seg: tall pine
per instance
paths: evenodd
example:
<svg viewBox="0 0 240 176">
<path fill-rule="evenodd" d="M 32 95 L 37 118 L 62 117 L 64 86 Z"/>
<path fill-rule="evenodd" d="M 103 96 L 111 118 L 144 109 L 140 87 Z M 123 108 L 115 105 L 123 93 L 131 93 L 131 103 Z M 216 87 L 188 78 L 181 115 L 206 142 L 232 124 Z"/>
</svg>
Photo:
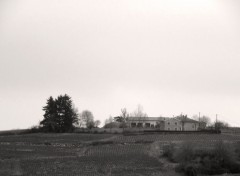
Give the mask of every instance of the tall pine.
<svg viewBox="0 0 240 176">
<path fill-rule="evenodd" d="M 45 131 L 52 132 L 68 132 L 72 130 L 73 128 L 73 124 L 77 122 L 78 118 L 78 115 L 73 106 L 71 98 L 66 93 L 65 95 L 61 95 L 56 98 L 58 99 L 53 100 L 53 98 L 51 97 L 47 100 L 47 104 L 43 109 L 45 112 L 43 121 L 40 123 L 43 125 L 43 129 L 45 129 Z"/>
<path fill-rule="evenodd" d="M 55 101 L 51 95 L 48 100 L 47 98 L 47 105 L 43 107 L 43 111 L 45 111 L 44 116 L 43 114 L 44 118 L 40 123 L 43 127 L 44 131 L 50 132 L 54 132 L 57 131 L 57 123 L 56 125 L 57 117 L 57 112 L 56 105 Z"/>
</svg>

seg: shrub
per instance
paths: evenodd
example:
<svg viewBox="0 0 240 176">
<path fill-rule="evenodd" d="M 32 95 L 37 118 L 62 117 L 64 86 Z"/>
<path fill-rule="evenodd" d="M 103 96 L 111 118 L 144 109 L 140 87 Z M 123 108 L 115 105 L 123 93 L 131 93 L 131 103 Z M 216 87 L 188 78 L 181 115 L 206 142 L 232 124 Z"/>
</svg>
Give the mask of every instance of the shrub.
<svg viewBox="0 0 240 176">
<path fill-rule="evenodd" d="M 174 161 L 173 157 L 173 153 L 174 153 L 176 149 L 176 145 L 174 143 L 170 143 L 166 145 L 163 145 L 163 152 L 162 156 L 165 157 L 167 157 L 170 161 Z"/>
<path fill-rule="evenodd" d="M 175 146 L 175 150 L 173 150 L 171 154 L 172 156 L 172 160 L 176 162 L 183 163 L 185 163 L 189 161 L 189 160 L 193 160 L 194 156 L 194 149 L 195 147 L 193 143 L 189 142 L 185 142 L 181 144 L 179 148 L 176 148 Z"/>
<path fill-rule="evenodd" d="M 37 133 L 42 132 L 42 128 L 39 126 L 32 126 L 31 128 L 27 130 L 27 133 Z"/>
<path fill-rule="evenodd" d="M 235 151 L 237 159 L 240 161 L 240 142 L 238 142 L 234 144 Z"/>
<path fill-rule="evenodd" d="M 53 145 L 49 142 L 44 142 L 44 145 Z"/>
<path fill-rule="evenodd" d="M 94 134 L 98 134 L 99 132 L 95 130 L 96 131 L 93 131 Z"/>
<path fill-rule="evenodd" d="M 239 173 L 240 171 L 240 165 L 235 156 L 236 155 L 235 151 L 232 146 L 233 145 L 226 145 L 226 144 L 222 142 L 218 142 L 212 149 L 208 148 L 202 148 L 200 149 L 195 147 L 193 144 L 189 143 L 183 143 L 180 147 L 180 148 L 174 150 L 173 153 L 172 159 L 180 164 L 177 166 L 176 171 L 183 172 L 187 175 L 194 175 L 198 173 L 212 175 L 216 174 L 231 173 Z"/>
<path fill-rule="evenodd" d="M 197 173 L 196 166 L 192 164 L 189 164 L 184 167 L 184 172 L 185 172 L 187 176 L 197 176 Z"/>
</svg>

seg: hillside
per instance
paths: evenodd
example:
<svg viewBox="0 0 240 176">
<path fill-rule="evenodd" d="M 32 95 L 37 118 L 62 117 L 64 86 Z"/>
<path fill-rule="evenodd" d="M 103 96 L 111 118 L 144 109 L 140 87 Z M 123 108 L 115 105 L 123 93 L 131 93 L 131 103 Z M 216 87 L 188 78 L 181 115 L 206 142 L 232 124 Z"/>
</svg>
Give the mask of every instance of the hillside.
<svg viewBox="0 0 240 176">
<path fill-rule="evenodd" d="M 150 175 L 154 176 L 159 175 L 177 175 L 174 170 L 174 165 L 163 158 L 159 158 L 159 154 L 154 153 L 152 150 L 157 143 L 163 146 L 169 142 L 173 142 L 177 143 L 185 141 L 190 141 L 198 145 L 200 144 L 210 146 L 219 141 L 240 142 L 240 136 L 236 135 L 218 134 L 171 134 L 163 135 L 155 134 L 147 135 L 125 136 L 117 134 L 72 134 L 30 134 L 20 135 L 0 136 L 0 175 L 66 175 L 70 176 L 77 175 L 141 175 Z"/>
</svg>

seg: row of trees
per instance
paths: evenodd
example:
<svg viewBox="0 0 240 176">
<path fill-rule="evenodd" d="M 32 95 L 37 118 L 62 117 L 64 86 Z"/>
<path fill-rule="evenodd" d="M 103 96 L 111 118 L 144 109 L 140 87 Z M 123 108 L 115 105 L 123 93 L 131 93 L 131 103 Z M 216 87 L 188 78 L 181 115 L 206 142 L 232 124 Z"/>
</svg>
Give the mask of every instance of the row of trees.
<svg viewBox="0 0 240 176">
<path fill-rule="evenodd" d="M 66 94 L 65 95 L 61 95 L 54 99 L 51 95 L 47 100 L 46 106 L 43 107 L 44 114 L 44 118 L 40 123 L 40 127 L 43 131 L 48 132 L 68 132 L 73 130 L 75 126 L 92 129 L 91 128 L 97 127 L 100 125 L 100 121 L 98 120 L 95 121 L 92 112 L 88 110 L 85 110 L 80 113 L 78 113 L 78 109 L 74 107 L 71 97 Z M 129 117 L 136 117 L 140 120 L 142 120 L 149 115 L 143 112 L 143 107 L 139 104 L 137 108 L 133 113 L 128 113 L 126 108 L 121 109 L 121 113 L 119 116 L 113 117 L 115 118 L 110 117 L 106 120 L 105 125 L 104 127 L 109 128 L 117 127 L 124 128 L 127 126 L 127 121 Z"/>
<path fill-rule="evenodd" d="M 194 115 L 192 118 L 195 120 L 197 120 L 197 121 L 206 123 L 206 126 L 210 128 L 221 129 L 221 128 L 225 128 L 229 127 L 229 124 L 228 123 L 223 121 L 217 120 L 214 122 L 211 121 L 210 117 L 204 115 L 199 117 L 198 115 Z"/>
<path fill-rule="evenodd" d="M 74 107 L 71 97 L 66 94 L 58 96 L 55 100 L 51 95 L 47 100 L 46 106 L 43 107 L 44 114 L 44 118 L 40 123 L 40 127 L 43 131 L 48 132 L 68 132 L 73 130 L 75 125 L 80 125 L 81 127 L 85 127 L 89 128 L 98 127 L 100 124 L 100 120 L 94 121 L 94 117 L 92 113 L 88 110 L 84 110 L 83 112 L 79 114 L 77 108 Z"/>
</svg>

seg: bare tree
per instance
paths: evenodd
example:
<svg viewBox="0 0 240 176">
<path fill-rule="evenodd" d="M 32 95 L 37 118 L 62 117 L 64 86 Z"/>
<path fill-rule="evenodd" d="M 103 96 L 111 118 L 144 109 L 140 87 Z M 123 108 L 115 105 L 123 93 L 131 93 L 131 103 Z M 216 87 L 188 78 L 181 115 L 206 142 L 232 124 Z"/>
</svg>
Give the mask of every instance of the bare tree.
<svg viewBox="0 0 240 176">
<path fill-rule="evenodd" d="M 105 120 L 105 125 L 113 122 L 114 121 L 112 116 L 110 115 L 108 119 Z"/>
<path fill-rule="evenodd" d="M 225 128 L 228 128 L 230 126 L 227 122 L 221 121 L 219 121 L 219 120 L 215 122 L 214 125 L 215 129 L 218 130 Z"/>
<path fill-rule="evenodd" d="M 104 128 L 111 128 L 109 129 L 114 128 L 118 128 L 119 127 L 119 123 L 118 122 L 114 122 L 114 120 L 112 116 L 110 115 L 108 119 L 105 120 L 105 123 Z"/>
<path fill-rule="evenodd" d="M 123 119 L 123 121 L 127 121 L 128 116 L 129 118 L 129 113 L 128 113 L 126 108 L 122 108 L 124 109 L 121 109 L 121 114 L 120 115 Z"/>
<path fill-rule="evenodd" d="M 129 113 L 128 113 L 126 108 L 122 108 L 124 109 L 121 109 L 121 114 L 118 116 L 114 117 L 114 121 L 120 123 L 120 128 L 123 128 L 123 130 L 126 126 L 127 128 L 127 122 L 129 117 Z"/>
<path fill-rule="evenodd" d="M 74 113 L 77 114 L 77 117 L 80 117 L 78 108 L 76 107 L 74 103 L 72 104 Z M 76 126 L 80 126 L 79 118 L 77 118 L 76 122 L 73 124 Z"/>
<path fill-rule="evenodd" d="M 121 109 L 121 114 L 118 116 L 114 117 L 114 121 L 122 123 L 126 123 L 129 116 L 129 113 L 128 113 L 126 108 L 122 108 L 124 109 Z"/>
<path fill-rule="evenodd" d="M 143 112 L 143 108 L 142 105 L 139 104 L 137 107 L 137 109 L 132 113 L 131 114 L 132 117 L 140 117 L 138 118 L 144 117 L 144 118 L 149 116 L 147 114 Z"/>
<path fill-rule="evenodd" d="M 101 124 L 100 120 L 96 120 L 95 122 L 94 120 L 94 127 L 97 128 L 99 128 L 97 127 Z"/>
<path fill-rule="evenodd" d="M 80 114 L 80 118 L 79 121 L 82 126 L 86 126 L 88 128 L 93 128 L 94 126 L 94 117 L 91 111 L 87 110 L 85 110 Z"/>
<path fill-rule="evenodd" d="M 198 115 L 194 115 L 192 118 L 195 120 L 199 121 L 200 122 L 206 123 L 206 126 L 210 126 L 211 125 L 211 121 L 210 117 L 204 115 L 199 117 Z"/>
<path fill-rule="evenodd" d="M 147 117 L 149 116 L 147 114 L 143 112 L 143 107 L 139 104 L 137 107 L 137 108 L 134 112 L 130 114 L 130 116 L 136 118 L 139 122 L 143 122 L 146 118 Z"/>
</svg>

